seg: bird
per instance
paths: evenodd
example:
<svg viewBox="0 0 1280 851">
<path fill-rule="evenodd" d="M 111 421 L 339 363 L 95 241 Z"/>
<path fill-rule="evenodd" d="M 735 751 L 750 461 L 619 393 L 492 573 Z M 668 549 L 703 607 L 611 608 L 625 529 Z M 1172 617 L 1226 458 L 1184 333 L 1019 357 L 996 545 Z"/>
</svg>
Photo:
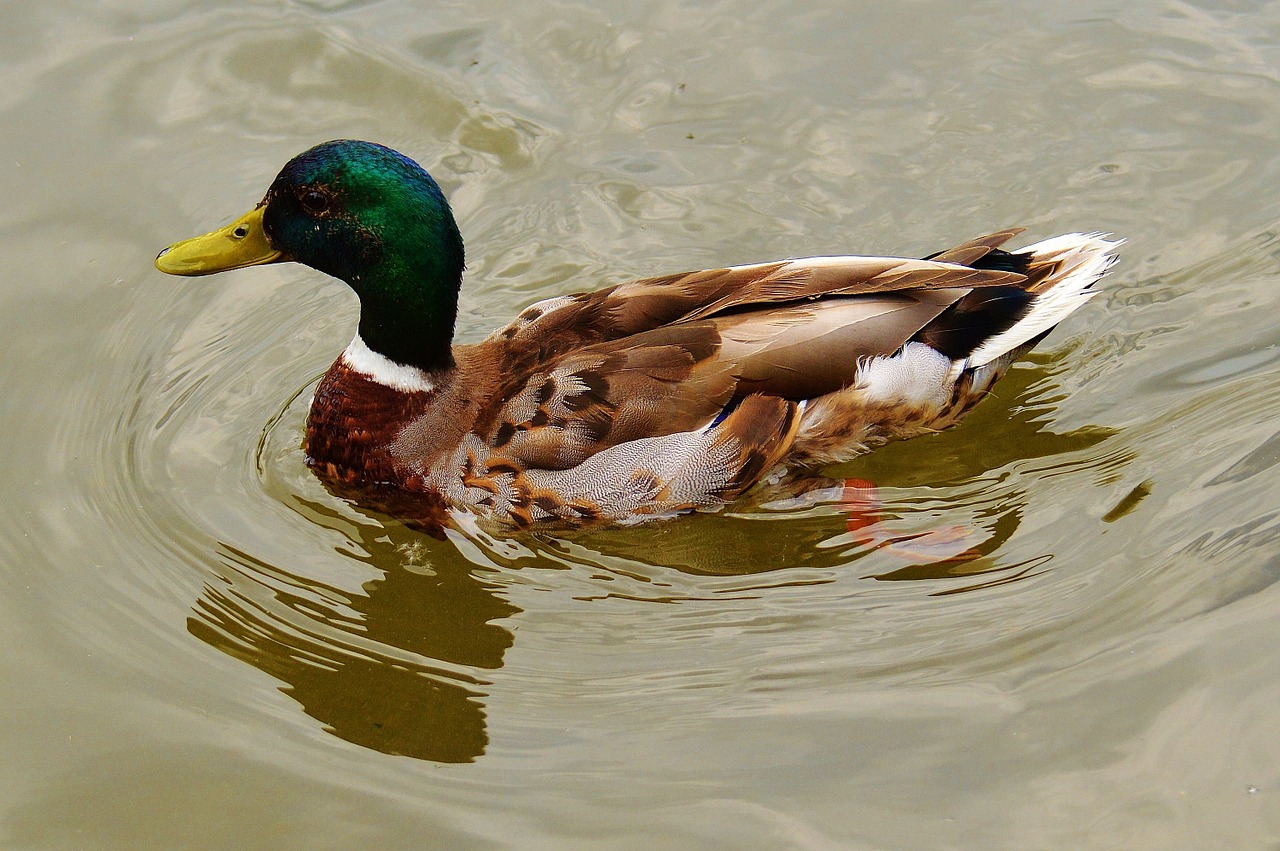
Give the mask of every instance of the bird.
<svg viewBox="0 0 1280 851">
<path fill-rule="evenodd" d="M 853 255 L 815 256 L 662 275 L 537 301 L 478 344 L 453 342 L 464 260 L 463 240 L 445 195 L 427 171 L 407 155 L 372 142 L 344 139 L 318 144 L 289 160 L 253 210 L 221 229 L 173 244 L 159 253 L 154 265 L 165 274 L 197 276 L 268 263 L 296 261 L 347 283 L 361 307 L 356 333 L 316 386 L 302 440 L 308 465 L 329 486 L 385 496 L 385 503 L 420 511 L 469 512 L 503 527 L 627 525 L 725 506 L 762 482 L 850 460 L 886 442 L 937 432 L 958 422 L 1014 363 L 1095 294 L 1122 241 L 1103 233 L 1067 233 L 1012 251 L 1002 247 L 1025 229 L 1005 228 L 920 259 Z"/>
</svg>

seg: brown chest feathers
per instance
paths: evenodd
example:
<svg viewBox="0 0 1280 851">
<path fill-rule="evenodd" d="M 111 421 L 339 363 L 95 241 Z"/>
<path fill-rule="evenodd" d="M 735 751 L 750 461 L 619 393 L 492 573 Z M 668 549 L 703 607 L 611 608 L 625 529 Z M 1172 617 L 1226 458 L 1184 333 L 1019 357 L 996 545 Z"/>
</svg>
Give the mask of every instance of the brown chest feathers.
<svg viewBox="0 0 1280 851">
<path fill-rule="evenodd" d="M 407 423 L 419 417 L 427 407 L 431 394 L 426 392 L 403 392 L 369 379 L 338 360 L 323 377 L 314 397 L 307 423 L 304 447 L 310 465 L 330 480 L 346 484 L 387 484 L 406 485 L 405 469 L 392 454 L 391 447 Z"/>
</svg>

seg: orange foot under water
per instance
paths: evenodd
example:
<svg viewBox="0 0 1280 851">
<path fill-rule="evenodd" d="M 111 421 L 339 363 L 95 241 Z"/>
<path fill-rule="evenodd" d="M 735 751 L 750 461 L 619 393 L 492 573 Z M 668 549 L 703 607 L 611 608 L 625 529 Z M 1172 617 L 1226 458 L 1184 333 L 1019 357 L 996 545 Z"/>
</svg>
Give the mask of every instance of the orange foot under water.
<svg viewBox="0 0 1280 851">
<path fill-rule="evenodd" d="M 850 478 L 844 480 L 838 505 L 847 515 L 846 527 L 857 542 L 903 558 L 915 563 L 968 562 L 982 555 L 975 547 L 975 532 L 965 525 L 951 525 L 929 531 L 904 535 L 893 535 L 882 523 L 882 505 L 876 484 L 864 479 Z"/>
</svg>

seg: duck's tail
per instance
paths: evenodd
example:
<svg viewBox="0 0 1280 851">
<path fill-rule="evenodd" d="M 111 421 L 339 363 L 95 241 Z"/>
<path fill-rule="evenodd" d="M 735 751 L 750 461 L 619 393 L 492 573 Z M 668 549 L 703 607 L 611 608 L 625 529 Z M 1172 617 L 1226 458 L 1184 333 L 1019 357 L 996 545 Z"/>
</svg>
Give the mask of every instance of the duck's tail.
<svg viewBox="0 0 1280 851">
<path fill-rule="evenodd" d="M 1015 272 L 1025 277 L 1015 283 L 973 288 L 918 331 L 898 352 L 863 360 L 856 381 L 846 389 L 814 400 L 805 410 L 792 458 L 798 463 L 815 464 L 846 460 L 880 443 L 949 428 L 986 395 L 1012 363 L 1038 343 L 1051 329 L 1094 295 L 1093 286 L 1117 260 L 1110 252 L 1123 242 L 1098 233 L 1061 235 L 1010 253 L 998 247 L 1021 230 L 1011 229 L 979 238 L 927 258 L 985 270 Z"/>
<path fill-rule="evenodd" d="M 1017 284 L 975 288 L 931 321 L 912 338 L 947 356 L 956 366 L 953 376 L 964 370 L 982 367 L 1012 352 L 1026 351 L 1094 294 L 1092 287 L 1117 259 L 1110 252 L 1124 241 L 1108 239 L 1106 234 L 1064 234 L 1009 253 L 998 246 L 1022 229 L 1008 229 L 926 258 L 984 269 L 1014 272 L 1027 276 Z"/>
<path fill-rule="evenodd" d="M 1035 342 L 1097 293 L 1091 288 L 1117 260 L 1110 252 L 1122 244 L 1124 240 L 1111 240 L 1103 233 L 1072 233 L 1051 238 L 1010 253 L 1010 260 L 1018 266 L 1025 264 L 1027 279 L 1022 288 L 1027 299 L 1015 321 L 1002 331 L 986 338 L 969 353 L 966 359 L 966 368 L 980 367 L 1010 352 Z"/>
</svg>

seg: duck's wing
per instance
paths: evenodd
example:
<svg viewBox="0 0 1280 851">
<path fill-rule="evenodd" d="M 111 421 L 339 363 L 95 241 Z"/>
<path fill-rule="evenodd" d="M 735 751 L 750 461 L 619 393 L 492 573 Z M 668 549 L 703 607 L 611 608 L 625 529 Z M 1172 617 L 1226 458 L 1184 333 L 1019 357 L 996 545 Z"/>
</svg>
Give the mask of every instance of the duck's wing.
<svg viewBox="0 0 1280 851">
<path fill-rule="evenodd" d="M 924 260 L 886 257 L 847 256 L 815 257 L 683 273 L 633 281 L 594 292 L 559 297 L 532 304 L 509 325 L 495 332 L 489 340 L 504 345 L 515 365 L 533 358 L 548 358 L 577 347 L 620 339 L 666 325 L 725 314 L 764 310 L 783 305 L 850 296 L 918 290 L 1011 286 L 1026 286 L 1025 268 L 991 261 L 992 256 L 1015 257 L 997 249 L 1022 229 L 1012 228 L 975 239 Z"/>
<path fill-rule="evenodd" d="M 799 403 L 853 384 L 861 361 L 894 352 L 927 327 L 937 336 L 931 322 L 979 289 L 997 300 L 1004 293 L 1022 294 L 1029 281 L 1025 265 L 997 247 L 1018 232 L 1010 230 L 982 237 L 925 260 L 846 256 L 784 261 L 640 280 L 593 293 L 555 299 L 532 306 L 497 336 L 502 386 L 476 421 L 475 433 L 497 452 L 522 465 L 547 469 L 568 469 L 601 450 L 630 441 L 706 428 L 750 394 L 763 394 Z M 996 267 L 974 268 L 950 260 Z"/>
<path fill-rule="evenodd" d="M 852 384 L 865 359 L 894 352 L 971 289 L 952 287 L 834 297 L 688 320 L 573 350 L 525 372 L 509 372 L 503 386 L 477 420 L 475 431 L 494 451 L 523 466 L 557 470 L 575 466 L 597 452 L 629 441 L 703 429 L 723 419 L 745 396 L 761 394 L 793 402 L 815 398 Z"/>
</svg>

